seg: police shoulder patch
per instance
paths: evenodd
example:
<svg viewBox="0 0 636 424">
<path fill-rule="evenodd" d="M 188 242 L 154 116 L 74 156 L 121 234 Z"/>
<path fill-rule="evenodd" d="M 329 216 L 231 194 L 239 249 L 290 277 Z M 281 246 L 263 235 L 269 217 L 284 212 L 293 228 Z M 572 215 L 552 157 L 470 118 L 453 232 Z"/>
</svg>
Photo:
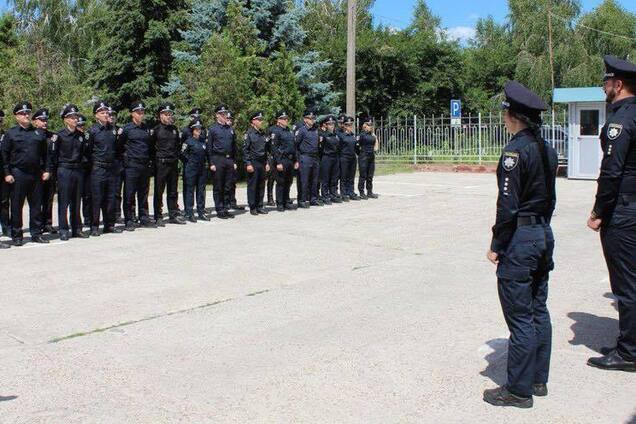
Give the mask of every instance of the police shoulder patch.
<svg viewBox="0 0 636 424">
<path fill-rule="evenodd" d="M 519 162 L 519 154 L 515 152 L 504 152 L 502 158 L 502 166 L 505 171 L 509 172 L 515 169 L 517 166 Z"/>
<path fill-rule="evenodd" d="M 608 126 L 607 132 L 607 136 L 609 140 L 615 140 L 622 134 L 623 126 L 622 124 L 618 124 L 610 123 Z"/>
<path fill-rule="evenodd" d="M 122 135 L 123 134 L 123 130 L 124 129 L 120 128 L 118 130 L 118 135 Z"/>
</svg>

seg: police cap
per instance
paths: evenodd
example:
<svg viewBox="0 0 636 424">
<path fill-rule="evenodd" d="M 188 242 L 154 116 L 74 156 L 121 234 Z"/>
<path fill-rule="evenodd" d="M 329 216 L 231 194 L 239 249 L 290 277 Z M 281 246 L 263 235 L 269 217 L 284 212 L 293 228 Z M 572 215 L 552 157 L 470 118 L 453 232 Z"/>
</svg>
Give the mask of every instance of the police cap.
<svg viewBox="0 0 636 424">
<path fill-rule="evenodd" d="M 505 84 L 504 93 L 506 98 L 502 105 L 504 109 L 521 114 L 529 118 L 535 122 L 540 122 L 541 118 L 540 119 L 541 112 L 547 110 L 548 107 L 544 101 L 536 94 L 521 84 L 515 81 L 509 81 Z"/>
<path fill-rule="evenodd" d="M 614 78 L 622 78 L 626 79 L 630 81 L 636 81 L 636 65 L 633 63 L 626 60 L 620 59 L 618 57 L 610 55 L 604 56 L 604 60 L 606 71 L 604 77 L 604 81 Z"/>
<path fill-rule="evenodd" d="M 31 112 L 32 110 L 32 106 L 30 102 L 26 101 L 25 101 L 15 105 L 13 112 L 14 115 L 22 113 L 26 113 L 27 114 Z"/>
</svg>

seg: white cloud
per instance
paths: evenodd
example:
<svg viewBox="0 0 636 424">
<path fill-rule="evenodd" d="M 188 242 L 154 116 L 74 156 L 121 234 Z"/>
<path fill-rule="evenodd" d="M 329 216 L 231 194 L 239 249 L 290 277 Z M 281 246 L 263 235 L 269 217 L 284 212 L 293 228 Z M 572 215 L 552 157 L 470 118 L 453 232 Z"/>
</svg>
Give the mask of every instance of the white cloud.
<svg viewBox="0 0 636 424">
<path fill-rule="evenodd" d="M 460 41 L 461 42 L 465 42 L 475 37 L 476 33 L 476 29 L 472 27 L 462 26 L 458 26 L 454 27 L 448 28 L 444 31 L 448 38 Z"/>
</svg>

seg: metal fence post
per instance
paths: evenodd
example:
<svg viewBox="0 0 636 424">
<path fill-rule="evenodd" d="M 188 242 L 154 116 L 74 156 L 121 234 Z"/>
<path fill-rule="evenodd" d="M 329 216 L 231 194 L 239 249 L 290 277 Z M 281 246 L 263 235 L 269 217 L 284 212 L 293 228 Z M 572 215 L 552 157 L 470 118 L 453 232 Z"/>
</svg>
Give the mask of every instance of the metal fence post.
<svg viewBox="0 0 636 424">
<path fill-rule="evenodd" d="M 414 138 L 413 136 L 414 144 L 414 149 L 413 157 L 414 165 L 417 165 L 417 136 L 418 138 L 417 131 L 417 117 L 418 116 L 414 115 Z"/>
<path fill-rule="evenodd" d="M 479 160 L 479 165 L 483 164 L 482 163 L 482 117 L 481 112 L 479 112 L 478 117 L 478 140 Z"/>
</svg>

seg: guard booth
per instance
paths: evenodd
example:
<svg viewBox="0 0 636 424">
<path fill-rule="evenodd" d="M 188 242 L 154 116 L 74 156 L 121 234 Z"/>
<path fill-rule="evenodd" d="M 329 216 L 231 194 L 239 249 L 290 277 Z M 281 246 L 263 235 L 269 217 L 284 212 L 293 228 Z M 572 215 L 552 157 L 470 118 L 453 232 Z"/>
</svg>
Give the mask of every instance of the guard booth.
<svg viewBox="0 0 636 424">
<path fill-rule="evenodd" d="M 568 178 L 577 179 L 597 179 L 603 154 L 600 144 L 600 134 L 606 119 L 606 95 L 601 87 L 587 87 L 585 88 L 559 88 L 554 90 L 553 97 L 553 103 L 568 104 L 568 166 Z"/>
</svg>

